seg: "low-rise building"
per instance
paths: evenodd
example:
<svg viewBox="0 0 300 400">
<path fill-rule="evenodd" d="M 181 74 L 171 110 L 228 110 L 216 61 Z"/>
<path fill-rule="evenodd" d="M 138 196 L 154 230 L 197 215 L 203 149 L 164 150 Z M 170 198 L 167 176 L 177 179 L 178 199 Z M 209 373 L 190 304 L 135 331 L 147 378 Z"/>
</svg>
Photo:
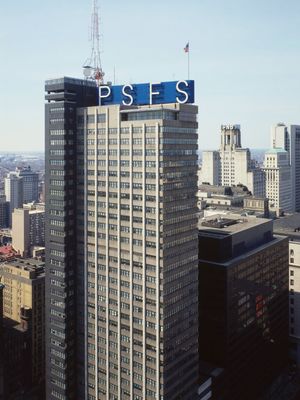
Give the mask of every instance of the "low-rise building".
<svg viewBox="0 0 300 400">
<path fill-rule="evenodd" d="M 41 387 L 43 384 L 45 376 L 45 274 L 44 263 L 31 259 L 18 259 L 5 262 L 0 265 L 0 281 L 4 285 L 3 296 L 3 316 L 4 326 L 7 337 L 6 341 L 7 345 L 6 350 L 8 353 L 6 357 L 10 366 L 6 368 L 6 376 L 5 380 L 9 382 L 10 392 L 15 388 L 19 390 L 28 388 Z M 23 368 L 19 368 L 21 363 Z"/>
</svg>

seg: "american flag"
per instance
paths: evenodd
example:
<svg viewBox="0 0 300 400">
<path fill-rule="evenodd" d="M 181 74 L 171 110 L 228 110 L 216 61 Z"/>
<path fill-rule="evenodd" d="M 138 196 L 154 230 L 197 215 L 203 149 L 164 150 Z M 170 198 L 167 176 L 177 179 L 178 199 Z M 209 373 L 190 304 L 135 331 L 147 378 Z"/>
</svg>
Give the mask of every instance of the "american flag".
<svg viewBox="0 0 300 400">
<path fill-rule="evenodd" d="M 187 53 L 189 52 L 189 41 L 184 48 L 184 52 Z"/>
</svg>

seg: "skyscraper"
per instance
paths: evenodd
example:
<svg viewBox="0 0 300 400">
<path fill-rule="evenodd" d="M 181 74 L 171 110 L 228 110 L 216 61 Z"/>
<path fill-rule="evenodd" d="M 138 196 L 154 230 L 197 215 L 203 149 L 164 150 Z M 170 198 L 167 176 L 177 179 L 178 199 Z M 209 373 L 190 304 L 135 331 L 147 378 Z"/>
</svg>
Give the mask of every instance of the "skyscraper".
<svg viewBox="0 0 300 400">
<path fill-rule="evenodd" d="M 47 209 L 46 228 L 46 252 L 47 337 L 47 399 L 77 399 L 194 399 L 197 391 L 198 367 L 198 294 L 197 261 L 198 257 L 197 210 L 197 108 L 178 96 L 173 102 L 152 104 L 150 83 L 150 102 L 143 105 L 125 105 L 119 104 L 98 106 L 98 90 L 91 82 L 66 78 L 46 82 L 46 205 Z M 156 96 L 160 89 L 156 86 L 152 93 Z M 138 86 L 135 93 L 140 94 Z"/>
<path fill-rule="evenodd" d="M 289 155 L 289 162 L 291 166 L 291 179 L 292 183 L 291 188 L 292 210 L 299 212 L 300 210 L 300 125 L 287 125 L 280 123 L 276 125 L 271 127 L 271 148 L 281 148 L 287 151 Z"/>
</svg>

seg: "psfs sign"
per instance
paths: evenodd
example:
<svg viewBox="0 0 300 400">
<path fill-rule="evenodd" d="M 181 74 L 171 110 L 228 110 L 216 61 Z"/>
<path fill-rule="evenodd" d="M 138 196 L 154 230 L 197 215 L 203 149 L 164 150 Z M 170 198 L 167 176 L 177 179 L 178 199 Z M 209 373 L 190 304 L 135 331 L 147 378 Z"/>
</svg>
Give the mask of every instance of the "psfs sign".
<svg viewBox="0 0 300 400">
<path fill-rule="evenodd" d="M 130 84 L 117 86 L 101 85 L 99 88 L 99 105 L 129 105 L 127 106 L 136 105 L 161 104 L 166 103 L 179 103 L 181 104 L 194 102 L 194 80 L 180 80 L 182 81 L 177 81 L 154 83 Z"/>
</svg>

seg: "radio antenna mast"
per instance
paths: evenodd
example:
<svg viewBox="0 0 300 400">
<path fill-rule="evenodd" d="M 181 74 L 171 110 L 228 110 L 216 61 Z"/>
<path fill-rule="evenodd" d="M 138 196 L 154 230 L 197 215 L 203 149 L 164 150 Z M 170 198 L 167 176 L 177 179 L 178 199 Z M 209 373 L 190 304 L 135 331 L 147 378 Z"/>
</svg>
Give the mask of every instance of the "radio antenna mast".
<svg viewBox="0 0 300 400">
<path fill-rule="evenodd" d="M 85 62 L 83 66 L 83 73 L 86 79 L 96 80 L 98 87 L 104 83 L 104 73 L 102 69 L 101 63 L 100 48 L 100 40 L 99 23 L 98 4 L 97 0 L 93 0 L 93 9 L 91 19 L 91 30 L 90 34 L 91 48 L 91 54 L 89 58 Z"/>
</svg>

